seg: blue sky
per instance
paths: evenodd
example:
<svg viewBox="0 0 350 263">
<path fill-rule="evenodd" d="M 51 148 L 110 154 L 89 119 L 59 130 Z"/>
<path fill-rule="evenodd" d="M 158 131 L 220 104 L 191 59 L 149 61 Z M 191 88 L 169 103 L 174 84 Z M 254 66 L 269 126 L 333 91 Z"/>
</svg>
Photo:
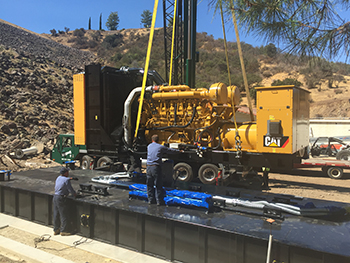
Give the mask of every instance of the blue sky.
<svg viewBox="0 0 350 263">
<path fill-rule="evenodd" d="M 50 33 L 50 29 L 63 30 L 66 26 L 72 30 L 79 28 L 87 28 L 89 17 L 92 19 L 92 29 L 99 29 L 99 17 L 102 12 L 102 20 L 103 28 L 106 29 L 105 23 L 110 13 L 117 11 L 120 19 L 119 29 L 124 28 L 141 28 L 141 15 L 144 10 L 149 10 L 153 12 L 154 0 L 125 0 L 121 1 L 103 0 L 98 1 L 82 0 L 62 0 L 58 1 L 48 0 L 37 0 L 33 1 L 25 0 L 0 0 L 0 19 L 4 20 L 40 34 L 41 33 Z M 208 10 L 208 0 L 198 0 L 197 32 L 206 32 L 216 38 L 223 38 L 221 19 L 218 15 L 213 21 L 213 10 Z M 156 27 L 163 27 L 162 19 L 163 13 L 162 0 L 159 0 L 158 12 L 157 14 Z M 259 46 L 264 43 L 255 40 L 253 37 L 245 37 L 241 34 L 241 40 L 253 45 L 254 46 Z M 227 39 L 230 41 L 235 41 L 233 27 L 226 26 Z"/>
<path fill-rule="evenodd" d="M 102 24 L 104 29 L 106 29 L 105 24 L 108 17 L 111 12 L 118 12 L 120 20 L 119 29 L 126 28 L 141 28 L 141 15 L 144 10 L 149 10 L 153 12 L 154 0 L 101 0 L 97 1 L 85 0 L 31 0 L 0 0 L 0 18 L 9 22 L 40 34 L 43 33 L 50 33 L 50 29 L 63 30 L 66 26 L 72 30 L 79 28 L 87 28 L 90 16 L 92 20 L 92 29 L 99 29 L 99 17 L 102 12 Z M 215 39 L 223 37 L 221 21 L 219 14 L 213 18 L 214 12 L 208 8 L 209 0 L 198 0 L 197 32 L 206 32 L 210 35 L 213 35 Z M 268 43 L 260 40 L 252 34 L 248 36 L 244 35 L 244 30 L 240 31 L 240 40 L 255 46 L 267 45 Z M 162 0 L 159 0 L 156 27 L 163 27 L 162 19 L 163 15 Z M 226 25 L 226 35 L 228 41 L 236 41 L 232 24 L 231 22 L 230 25 Z M 278 47 L 284 48 L 277 43 L 273 43 Z M 349 15 L 344 14 L 348 20 Z M 338 61 L 343 61 L 343 59 L 339 59 Z"/>
</svg>

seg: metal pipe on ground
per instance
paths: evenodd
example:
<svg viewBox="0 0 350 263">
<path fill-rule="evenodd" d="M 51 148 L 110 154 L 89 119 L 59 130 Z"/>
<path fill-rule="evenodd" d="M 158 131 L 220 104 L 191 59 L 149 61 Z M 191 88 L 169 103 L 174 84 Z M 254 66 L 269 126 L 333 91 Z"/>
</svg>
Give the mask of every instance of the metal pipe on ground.
<svg viewBox="0 0 350 263">
<path fill-rule="evenodd" d="M 32 146 L 32 147 L 24 149 L 16 149 L 14 155 L 17 159 L 21 159 L 26 155 L 36 154 L 38 151 L 38 147 L 36 146 Z"/>
</svg>

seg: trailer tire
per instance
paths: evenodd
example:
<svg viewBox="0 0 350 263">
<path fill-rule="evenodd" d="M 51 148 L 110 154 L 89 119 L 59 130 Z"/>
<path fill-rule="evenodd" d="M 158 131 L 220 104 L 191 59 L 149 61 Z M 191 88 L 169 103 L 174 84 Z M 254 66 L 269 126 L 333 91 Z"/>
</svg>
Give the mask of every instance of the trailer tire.
<svg viewBox="0 0 350 263">
<path fill-rule="evenodd" d="M 97 168 L 99 167 L 106 166 L 110 164 L 112 164 L 112 160 L 108 157 L 106 156 L 104 156 L 100 158 L 99 159 L 97 162 Z"/>
<path fill-rule="evenodd" d="M 343 150 L 339 151 L 336 155 L 336 159 L 339 160 L 350 160 L 350 151 L 348 150 Z"/>
<path fill-rule="evenodd" d="M 90 165 L 92 161 L 93 163 L 93 158 L 89 157 L 91 156 L 85 155 L 84 155 L 81 160 L 80 166 L 82 170 L 86 170 L 90 169 Z"/>
<path fill-rule="evenodd" d="M 333 179 L 341 179 L 343 175 L 343 169 L 339 167 L 329 167 L 327 171 L 328 176 Z"/>
<path fill-rule="evenodd" d="M 208 163 L 209 164 L 203 164 L 199 169 L 198 173 L 198 177 L 203 184 L 215 184 L 216 180 L 215 180 L 218 174 L 218 169 L 219 169 L 216 165 Z"/>
<path fill-rule="evenodd" d="M 193 177 L 193 171 L 192 167 L 189 164 L 181 162 L 175 165 L 173 169 L 174 170 L 173 177 L 174 180 L 178 180 L 184 182 L 188 182 L 192 181 Z"/>
</svg>

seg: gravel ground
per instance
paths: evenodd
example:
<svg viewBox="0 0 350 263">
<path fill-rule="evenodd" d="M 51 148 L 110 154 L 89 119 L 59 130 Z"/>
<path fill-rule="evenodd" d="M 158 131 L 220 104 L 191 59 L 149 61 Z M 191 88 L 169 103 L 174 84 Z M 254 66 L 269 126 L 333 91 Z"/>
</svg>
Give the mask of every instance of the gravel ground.
<svg viewBox="0 0 350 263">
<path fill-rule="evenodd" d="M 312 168 L 310 169 L 301 169 L 289 171 L 288 173 L 270 173 L 269 176 L 270 179 L 269 184 L 271 190 L 267 190 L 267 192 L 272 193 L 286 194 L 318 199 L 340 202 L 349 203 L 350 199 L 349 195 L 350 189 L 350 175 L 346 169 L 342 179 L 332 179 L 323 173 L 320 168 Z"/>
</svg>

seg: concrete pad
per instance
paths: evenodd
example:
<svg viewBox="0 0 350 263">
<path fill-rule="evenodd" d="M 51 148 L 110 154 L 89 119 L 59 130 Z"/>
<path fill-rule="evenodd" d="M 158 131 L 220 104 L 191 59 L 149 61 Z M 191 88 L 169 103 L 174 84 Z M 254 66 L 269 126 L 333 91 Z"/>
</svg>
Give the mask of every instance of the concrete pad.
<svg viewBox="0 0 350 263">
<path fill-rule="evenodd" d="M 76 235 L 66 236 L 59 236 L 61 235 L 54 236 L 52 228 L 29 221 L 21 219 L 20 218 L 0 213 L 0 228 L 4 227 L 9 226 L 40 236 L 47 234 L 51 235 L 50 239 L 54 241 L 59 242 L 68 246 L 74 246 L 74 242 L 80 241 L 84 242 L 78 245 L 77 244 L 77 248 L 84 250 L 88 252 L 118 261 L 128 263 L 164 263 L 168 261 L 123 248 L 113 245 L 101 242 L 91 239 Z M 44 261 L 47 262 L 67 262 L 65 261 Z M 32 252 L 37 256 L 37 249 L 33 248 L 35 252 Z M 0 239 L 0 247 L 3 243 Z"/>
</svg>

